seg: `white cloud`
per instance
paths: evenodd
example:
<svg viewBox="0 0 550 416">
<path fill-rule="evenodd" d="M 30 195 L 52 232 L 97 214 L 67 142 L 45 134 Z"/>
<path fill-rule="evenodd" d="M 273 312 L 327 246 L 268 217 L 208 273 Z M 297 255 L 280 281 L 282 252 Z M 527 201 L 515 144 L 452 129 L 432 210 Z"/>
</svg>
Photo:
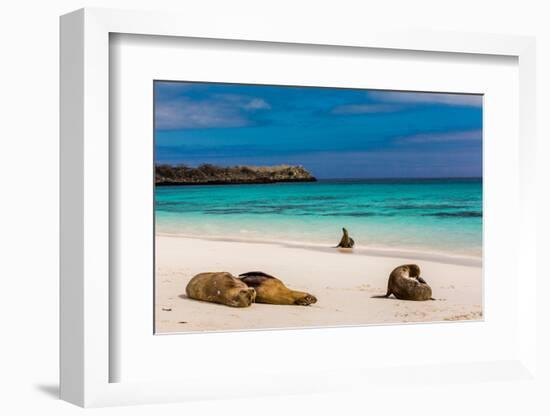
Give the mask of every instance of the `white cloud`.
<svg viewBox="0 0 550 416">
<path fill-rule="evenodd" d="M 372 98 L 380 102 L 412 104 L 438 104 L 458 106 L 481 107 L 482 105 L 482 95 L 470 94 L 429 93 L 415 92 L 403 92 L 381 91 L 373 91 L 368 93 L 370 98 Z"/>
<path fill-rule="evenodd" d="M 390 104 L 351 104 L 349 105 L 343 105 L 335 107 L 330 111 L 334 114 L 363 114 L 384 113 L 398 111 L 401 107 L 396 105 Z"/>
<path fill-rule="evenodd" d="M 248 120 L 238 112 L 215 103 L 209 102 L 194 102 L 189 100 L 180 99 L 172 101 L 157 104 L 155 111 L 156 128 L 161 129 L 207 128 L 224 127 L 241 127 L 248 124 Z"/>
<path fill-rule="evenodd" d="M 423 104 L 435 104 L 453 106 L 482 107 L 482 95 L 462 94 L 436 93 L 406 92 L 380 91 L 368 91 L 367 95 L 369 99 L 369 103 L 359 104 L 350 104 L 337 106 L 331 110 L 331 114 L 366 114 L 387 113 L 400 111 L 407 108 L 408 105 Z"/>
<path fill-rule="evenodd" d="M 254 98 L 250 100 L 250 101 L 243 105 L 243 108 L 249 110 L 272 109 L 271 108 L 271 107 L 265 100 L 258 98 Z"/>
<path fill-rule="evenodd" d="M 234 95 L 225 95 L 221 94 L 212 97 L 207 100 L 192 100 L 187 97 L 179 97 L 175 99 L 158 102 L 155 108 L 155 114 L 156 128 L 163 130 L 194 128 L 220 128 L 243 127 L 252 124 L 246 113 L 251 111 L 271 109 L 271 107 L 264 99 Z"/>
<path fill-rule="evenodd" d="M 401 137 L 397 138 L 393 143 L 404 144 L 414 144 L 431 143 L 454 142 L 481 141 L 482 136 L 482 132 L 479 128 L 475 130 L 470 130 L 439 133 L 424 133 Z"/>
</svg>

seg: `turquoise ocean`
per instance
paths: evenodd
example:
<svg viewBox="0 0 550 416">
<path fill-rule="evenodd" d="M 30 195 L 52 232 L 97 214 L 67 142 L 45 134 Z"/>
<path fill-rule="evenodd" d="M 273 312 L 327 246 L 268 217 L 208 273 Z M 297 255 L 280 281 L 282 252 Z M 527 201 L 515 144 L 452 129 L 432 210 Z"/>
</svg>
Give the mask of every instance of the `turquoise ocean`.
<svg viewBox="0 0 550 416">
<path fill-rule="evenodd" d="M 341 228 L 346 227 L 355 241 L 357 251 L 370 250 L 407 251 L 480 258 L 482 253 L 482 179 L 412 179 L 386 180 L 321 180 L 317 182 L 244 185 L 170 186 L 155 188 L 155 220 L 156 232 L 162 234 L 174 234 L 194 237 L 243 241 L 282 242 L 314 247 L 329 247 L 337 244 L 342 234 Z"/>
</svg>

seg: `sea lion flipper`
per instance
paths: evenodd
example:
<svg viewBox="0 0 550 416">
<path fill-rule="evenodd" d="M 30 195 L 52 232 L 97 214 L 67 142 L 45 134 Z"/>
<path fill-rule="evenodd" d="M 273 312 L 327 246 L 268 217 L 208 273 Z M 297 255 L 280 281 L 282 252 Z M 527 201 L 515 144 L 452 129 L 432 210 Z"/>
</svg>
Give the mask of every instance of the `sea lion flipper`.
<svg viewBox="0 0 550 416">
<path fill-rule="evenodd" d="M 262 285 L 264 281 L 269 280 L 277 280 L 275 277 L 263 272 L 259 271 L 252 271 L 240 274 L 239 275 L 239 279 L 248 286 L 253 288 L 257 288 Z"/>
<path fill-rule="evenodd" d="M 418 282 L 425 284 L 427 284 L 427 283 L 422 277 L 418 276 L 416 278 Z"/>
</svg>

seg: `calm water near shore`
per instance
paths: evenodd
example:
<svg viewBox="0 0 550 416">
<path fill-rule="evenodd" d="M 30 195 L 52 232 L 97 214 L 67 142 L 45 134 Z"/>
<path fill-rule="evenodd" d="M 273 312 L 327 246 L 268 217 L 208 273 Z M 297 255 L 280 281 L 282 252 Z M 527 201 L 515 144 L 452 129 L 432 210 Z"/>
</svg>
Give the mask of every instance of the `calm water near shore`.
<svg viewBox="0 0 550 416">
<path fill-rule="evenodd" d="M 360 248 L 424 251 L 455 255 L 481 257 L 482 243 L 482 179 L 430 179 L 408 180 L 326 180 L 310 183 L 286 183 L 263 185 L 225 185 L 156 187 L 156 231 L 160 233 L 179 234 L 200 237 L 271 241 L 290 241 L 298 243 L 336 245 L 341 235 L 341 228 L 345 226 Z"/>
</svg>

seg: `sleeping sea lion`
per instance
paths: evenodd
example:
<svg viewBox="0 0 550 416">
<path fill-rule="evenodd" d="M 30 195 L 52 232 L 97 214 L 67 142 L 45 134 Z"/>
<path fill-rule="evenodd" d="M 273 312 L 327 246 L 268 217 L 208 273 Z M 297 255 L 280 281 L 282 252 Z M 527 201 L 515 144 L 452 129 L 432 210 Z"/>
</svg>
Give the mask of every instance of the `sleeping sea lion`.
<svg viewBox="0 0 550 416">
<path fill-rule="evenodd" d="M 339 243 L 335 248 L 353 248 L 354 244 L 355 244 L 354 239 L 350 237 L 346 228 L 342 228 L 343 234 L 343 235 Z"/>
<path fill-rule="evenodd" d="M 250 287 L 254 288 L 256 292 L 256 297 L 255 301 L 258 303 L 263 303 L 283 305 L 301 305 L 306 306 L 317 302 L 316 297 L 308 293 L 292 290 L 286 287 L 283 282 L 275 277 L 259 271 L 253 271 L 245 273 L 239 275 L 241 281 Z"/>
<path fill-rule="evenodd" d="M 202 273 L 198 274 L 191 279 L 187 285 L 186 289 L 186 293 L 189 298 L 210 302 L 222 304 L 234 307 L 248 307 L 254 302 L 256 295 L 255 290 L 227 272 L 211 272 L 207 273 Z"/>
<path fill-rule="evenodd" d="M 380 298 L 384 297 L 386 298 L 393 294 L 397 299 L 404 300 L 413 300 L 418 301 L 433 300 L 431 287 L 426 282 L 420 275 L 420 269 L 418 265 L 412 264 L 407 265 L 402 265 L 394 269 L 391 273 L 388 280 L 388 287 L 386 295 L 382 296 L 373 296 Z"/>
</svg>

